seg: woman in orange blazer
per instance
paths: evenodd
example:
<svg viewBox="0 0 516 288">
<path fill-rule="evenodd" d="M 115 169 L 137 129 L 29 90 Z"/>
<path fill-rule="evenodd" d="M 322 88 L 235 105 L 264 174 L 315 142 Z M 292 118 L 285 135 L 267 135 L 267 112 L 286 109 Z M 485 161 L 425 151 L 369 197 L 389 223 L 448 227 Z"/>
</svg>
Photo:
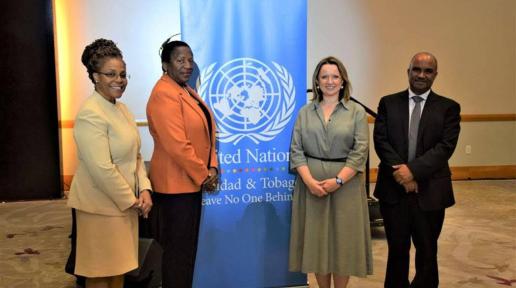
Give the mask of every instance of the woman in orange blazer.
<svg viewBox="0 0 516 288">
<path fill-rule="evenodd" d="M 201 210 L 201 191 L 203 187 L 208 190 L 213 190 L 217 183 L 218 165 L 215 148 L 215 121 L 209 108 L 199 96 L 187 83 L 192 73 L 194 65 L 192 51 L 184 41 L 167 41 L 162 46 L 161 60 L 164 73 L 154 86 L 147 107 L 147 114 L 149 129 L 154 141 L 154 149 L 150 166 L 150 178 L 154 189 L 155 207 L 157 207 L 158 226 L 157 237 L 164 250 L 162 262 L 162 288 L 192 286 Z"/>
</svg>

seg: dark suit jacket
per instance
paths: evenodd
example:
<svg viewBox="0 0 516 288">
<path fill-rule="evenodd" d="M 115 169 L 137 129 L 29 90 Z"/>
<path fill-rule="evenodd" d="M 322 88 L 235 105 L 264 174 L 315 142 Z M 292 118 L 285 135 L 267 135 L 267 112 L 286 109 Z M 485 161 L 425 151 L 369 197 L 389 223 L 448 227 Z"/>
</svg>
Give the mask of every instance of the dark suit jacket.
<svg viewBox="0 0 516 288">
<path fill-rule="evenodd" d="M 448 162 L 456 146 L 460 130 L 460 105 L 451 99 L 440 96 L 431 91 L 425 103 L 421 117 L 417 143 L 416 158 L 408 163 L 408 134 L 409 116 L 408 89 L 401 92 L 383 97 L 380 101 L 374 129 L 374 139 L 375 149 L 381 161 L 378 172 L 377 182 L 374 193 L 375 197 L 382 201 L 393 204 L 398 202 L 406 193 L 403 187 L 394 180 L 392 165 L 407 163 L 418 184 L 418 200 L 422 210 L 434 210 L 441 209 L 451 206 L 455 203 L 451 181 L 451 173 Z"/>
</svg>

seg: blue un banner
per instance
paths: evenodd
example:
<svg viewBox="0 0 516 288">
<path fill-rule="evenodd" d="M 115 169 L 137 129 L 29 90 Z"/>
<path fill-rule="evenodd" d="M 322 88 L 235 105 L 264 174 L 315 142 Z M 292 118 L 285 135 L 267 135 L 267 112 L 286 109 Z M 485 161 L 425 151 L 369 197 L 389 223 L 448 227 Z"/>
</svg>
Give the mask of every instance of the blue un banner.
<svg viewBox="0 0 516 288">
<path fill-rule="evenodd" d="M 194 282 L 194 287 L 276 287 L 306 284 L 305 274 L 288 272 L 288 247 L 290 227 L 290 213 L 294 179 L 288 168 L 290 139 L 297 112 L 306 102 L 306 0 L 182 0 L 181 5 L 181 19 L 182 39 L 191 45 L 200 73 L 198 92 L 211 108 L 216 118 L 218 141 L 217 153 L 220 165 L 221 181 L 216 193 L 203 195 L 203 211 Z"/>
</svg>

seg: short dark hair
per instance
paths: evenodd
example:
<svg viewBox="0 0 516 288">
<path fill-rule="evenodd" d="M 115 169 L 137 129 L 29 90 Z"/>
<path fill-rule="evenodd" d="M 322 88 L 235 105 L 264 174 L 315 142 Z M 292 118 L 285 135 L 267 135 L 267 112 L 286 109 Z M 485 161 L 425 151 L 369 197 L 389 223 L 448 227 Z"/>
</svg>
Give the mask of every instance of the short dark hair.
<svg viewBox="0 0 516 288">
<path fill-rule="evenodd" d="M 112 40 L 100 38 L 101 39 L 97 39 L 90 44 L 86 46 L 82 54 L 81 59 L 83 65 L 87 68 L 88 76 L 94 84 L 93 73 L 98 71 L 103 64 L 106 58 L 117 58 L 124 59 L 121 51 Z"/>
<path fill-rule="evenodd" d="M 161 62 L 164 63 L 170 63 L 170 59 L 176 48 L 181 47 L 187 47 L 191 49 L 189 45 L 185 42 L 177 40 L 171 41 L 169 42 L 170 38 L 169 38 L 161 45 L 160 52 Z"/>
</svg>

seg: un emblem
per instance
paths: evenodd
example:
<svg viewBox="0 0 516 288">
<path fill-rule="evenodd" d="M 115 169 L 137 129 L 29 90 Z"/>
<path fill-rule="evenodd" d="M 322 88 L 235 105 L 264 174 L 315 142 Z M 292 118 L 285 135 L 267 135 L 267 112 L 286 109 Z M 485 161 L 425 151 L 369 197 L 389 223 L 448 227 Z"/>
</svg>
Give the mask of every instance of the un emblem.
<svg viewBox="0 0 516 288">
<path fill-rule="evenodd" d="M 249 58 L 238 58 L 225 63 L 215 71 L 216 62 L 201 71 L 200 78 L 202 82 L 199 88 L 199 93 L 204 100 L 210 104 L 216 119 L 219 131 L 218 138 L 220 142 L 237 144 L 241 139 L 248 138 L 257 144 L 261 141 L 269 141 L 282 131 L 292 116 L 295 106 L 295 88 L 292 77 L 285 67 L 273 62 L 273 69 L 257 59 Z"/>
</svg>

